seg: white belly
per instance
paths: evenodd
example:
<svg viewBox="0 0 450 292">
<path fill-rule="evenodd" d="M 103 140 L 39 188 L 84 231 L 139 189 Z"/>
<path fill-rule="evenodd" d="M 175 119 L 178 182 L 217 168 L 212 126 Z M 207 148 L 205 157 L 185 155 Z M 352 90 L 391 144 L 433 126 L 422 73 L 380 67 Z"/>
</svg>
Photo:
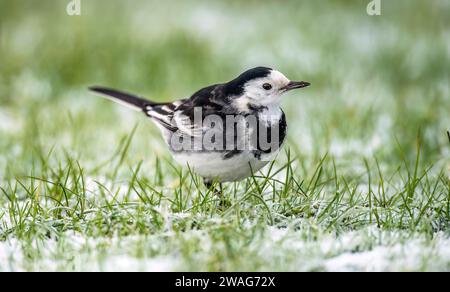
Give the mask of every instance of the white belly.
<svg viewBox="0 0 450 292">
<path fill-rule="evenodd" d="M 214 152 L 208 152 L 202 153 L 196 152 L 184 153 L 173 153 L 175 160 L 180 164 L 184 166 L 189 165 L 190 168 L 199 175 L 208 181 L 228 182 L 241 180 L 254 174 L 262 168 L 276 156 L 276 153 L 272 153 L 270 157 L 263 157 L 263 161 L 258 159 L 251 152 L 243 152 L 235 155 L 227 159 L 223 159 L 222 153 Z"/>
<path fill-rule="evenodd" d="M 280 149 L 279 147 L 276 149 L 271 149 L 274 151 L 266 154 L 261 152 L 256 158 L 253 151 L 247 150 L 235 154 L 228 158 L 224 158 L 224 152 L 204 151 L 206 152 L 194 151 L 179 151 L 171 152 L 174 158 L 181 166 L 187 166 L 207 181 L 228 182 L 242 180 L 256 173 L 276 157 Z M 260 113 L 258 119 L 263 122 L 271 123 L 275 120 L 280 121 L 283 113 L 279 107 L 271 108 L 267 111 Z M 161 127 L 167 144 L 172 151 L 174 151 L 171 146 L 173 141 L 179 141 L 180 132 L 173 133 Z M 203 128 L 194 127 L 186 130 L 185 132 L 181 131 L 181 134 L 192 132 L 196 129 L 200 129 L 200 135 Z M 237 144 L 239 145 L 252 145 L 252 141 L 248 140 Z M 223 128 L 217 127 L 218 136 L 223 136 Z M 234 131 L 231 136 L 226 138 L 234 142 Z M 250 128 L 250 133 L 256 132 L 257 128 Z M 251 136 L 244 136 L 240 139 L 251 139 Z M 256 127 L 258 125 L 250 124 Z M 282 142 L 285 136 L 283 134 Z"/>
</svg>

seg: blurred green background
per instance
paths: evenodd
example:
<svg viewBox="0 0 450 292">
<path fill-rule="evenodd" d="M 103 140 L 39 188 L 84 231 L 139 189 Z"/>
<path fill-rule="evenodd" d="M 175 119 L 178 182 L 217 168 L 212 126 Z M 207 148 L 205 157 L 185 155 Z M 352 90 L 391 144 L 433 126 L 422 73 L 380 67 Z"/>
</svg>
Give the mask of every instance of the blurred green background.
<svg viewBox="0 0 450 292">
<path fill-rule="evenodd" d="M 340 1 L 155 1 L 81 0 L 81 16 L 68 16 L 65 9 L 70 0 L 0 0 L 0 186 L 6 189 L 0 199 L 1 238 L 47 238 L 48 227 L 60 243 L 54 257 L 66 259 L 58 269 L 71 269 L 65 264 L 74 260 L 84 263 L 78 248 L 67 254 L 68 244 L 81 237 L 139 234 L 156 235 L 151 241 L 145 238 L 127 252 L 139 258 L 144 254 L 149 258 L 165 253 L 186 259 L 185 268 L 214 270 L 269 269 L 286 270 L 315 269 L 321 260 L 310 261 L 313 250 L 323 258 L 343 252 L 365 251 L 391 237 L 368 231 L 360 242 L 322 252 L 331 230 L 335 233 L 373 226 L 373 211 L 387 214 L 382 228 L 408 229 L 412 237 L 418 229 L 432 235 L 439 230 L 448 230 L 448 206 L 446 191 L 450 169 L 450 147 L 446 132 L 450 127 L 450 0 L 381 1 L 381 16 L 368 16 L 365 9 L 370 0 Z M 309 197 L 293 191 L 280 199 L 286 211 L 270 200 L 270 192 L 263 197 L 270 207 L 253 198 L 238 201 L 237 219 L 205 206 L 191 212 L 186 211 L 202 194 L 196 193 L 186 199 L 189 204 L 179 207 L 176 203 L 178 189 L 173 187 L 179 178 L 171 169 L 169 155 L 155 126 L 144 116 L 93 95 L 86 89 L 92 85 L 102 85 L 130 91 L 159 101 L 185 98 L 202 86 L 230 80 L 243 71 L 254 66 L 268 66 L 278 69 L 290 78 L 312 82 L 311 88 L 286 95 L 282 105 L 289 123 L 288 146 L 296 157 L 294 176 L 300 181 L 314 177 L 318 161 L 327 153 L 330 157 L 321 184 Z M 80 207 L 76 200 L 73 215 L 55 213 L 64 195 L 49 182 L 36 187 L 26 176 L 33 175 L 59 182 L 72 170 L 74 159 L 88 182 L 75 197 L 89 196 L 89 207 L 99 212 L 82 220 L 76 215 Z M 123 182 L 134 182 L 133 173 L 140 161 L 142 180 L 164 193 L 163 197 L 173 203 L 168 214 L 162 207 L 130 199 L 131 188 Z M 373 193 L 369 181 L 381 167 L 379 184 L 383 185 L 383 172 L 393 205 L 366 205 Z M 114 193 L 127 188 L 128 192 L 118 207 L 104 208 L 109 199 L 94 181 L 104 182 Z M 41 269 L 33 259 L 48 257 L 22 239 L 27 261 L 24 270 Z M 437 166 L 416 180 L 414 169 L 418 144 L 421 148 L 420 167 Z M 138 126 L 127 155 L 121 158 L 118 152 L 135 125 Z M 287 234 L 293 238 L 281 249 L 277 239 L 285 226 L 283 222 L 294 226 Z M 351 202 L 339 201 L 318 219 L 316 210 L 341 195 Z M 39 211 L 29 216 L 20 213 L 22 204 L 37 204 Z M 282 218 L 280 230 L 266 224 L 267 217 Z M 148 215 L 160 212 L 164 223 L 160 226 Z M 211 245 L 203 245 L 205 234 L 196 231 L 197 226 L 210 236 Z M 167 231 L 177 235 L 170 241 L 158 236 Z M 444 258 L 439 269 L 448 269 L 448 259 Z M 194 226 L 191 234 L 178 225 Z M 401 269 L 409 269 L 407 262 L 397 262 Z M 435 203 L 426 196 L 436 191 Z M 75 173 L 71 182 L 78 188 L 78 179 Z M 284 153 L 277 160 L 281 164 L 287 160 Z M 120 245 L 115 252 L 122 255 L 125 249 Z M 179 187 L 191 190 L 190 181 Z M 11 255 L 17 256 L 13 240 Z M 310 249 L 303 249 L 302 243 L 311 244 Z M 45 261 L 44 269 L 55 269 Z M 412 201 L 403 202 L 406 193 Z M 163 163 L 157 162 L 160 157 L 168 159 Z M 360 196 L 353 202 L 355 190 Z M 392 243 L 401 242 L 395 235 Z M 106 255 L 112 252 L 104 245 Z M 353 192 L 346 182 L 356 187 Z M 123 264 L 119 261 L 109 268 Z"/>
<path fill-rule="evenodd" d="M 449 126 L 450 10 L 448 1 L 382 1 L 382 16 L 367 16 L 366 9 L 367 1 L 166 1 L 81 1 L 81 16 L 67 16 L 66 8 L 68 1 L 12 1 L 0 0 L 0 101 L 2 121 L 1 130 L 3 149 L 14 147 L 15 142 L 8 144 L 7 137 L 24 131 L 27 138 L 41 131 L 55 138 L 71 133 L 68 112 L 82 129 L 79 144 L 84 145 L 105 132 L 131 126 L 135 115 L 123 113 L 129 120 L 117 119 L 116 107 L 94 97 L 85 89 L 91 85 L 105 85 L 135 92 L 157 100 L 173 100 L 187 96 L 202 86 L 231 79 L 245 69 L 260 65 L 277 68 L 291 78 L 308 80 L 314 85 L 306 92 L 287 97 L 284 104 L 291 126 L 291 136 L 305 152 L 330 151 L 339 155 L 355 151 L 381 154 L 394 160 L 397 156 L 395 138 L 407 153 L 414 153 L 416 136 L 421 129 L 425 157 L 436 160 L 447 147 L 445 131 Z"/>
</svg>

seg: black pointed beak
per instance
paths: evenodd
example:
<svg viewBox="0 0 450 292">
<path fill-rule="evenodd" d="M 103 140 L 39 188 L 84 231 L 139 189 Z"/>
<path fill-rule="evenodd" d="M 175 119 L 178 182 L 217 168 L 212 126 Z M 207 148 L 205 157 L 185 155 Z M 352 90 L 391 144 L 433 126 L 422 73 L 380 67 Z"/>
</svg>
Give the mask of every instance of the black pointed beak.
<svg viewBox="0 0 450 292">
<path fill-rule="evenodd" d="M 283 89 L 285 92 L 294 89 L 302 88 L 310 86 L 310 83 L 305 81 L 290 81 Z"/>
</svg>

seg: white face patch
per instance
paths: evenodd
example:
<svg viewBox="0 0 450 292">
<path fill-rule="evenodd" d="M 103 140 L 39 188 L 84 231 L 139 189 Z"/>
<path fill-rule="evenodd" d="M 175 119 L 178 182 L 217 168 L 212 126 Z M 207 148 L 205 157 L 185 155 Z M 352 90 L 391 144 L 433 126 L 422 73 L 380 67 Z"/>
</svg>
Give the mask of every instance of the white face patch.
<svg viewBox="0 0 450 292">
<path fill-rule="evenodd" d="M 278 105 L 281 101 L 282 88 L 286 86 L 290 81 L 289 79 L 280 72 L 276 70 L 272 70 L 270 74 L 266 77 L 260 78 L 247 82 L 244 88 L 244 93 L 242 97 L 236 99 L 235 104 L 239 109 L 243 109 L 247 106 L 248 102 L 258 106 L 265 106 Z"/>
<path fill-rule="evenodd" d="M 285 75 L 280 72 L 276 70 L 272 70 L 271 74 L 269 75 L 269 79 L 273 80 L 273 81 L 278 88 L 280 88 L 286 86 L 290 81 Z"/>
</svg>

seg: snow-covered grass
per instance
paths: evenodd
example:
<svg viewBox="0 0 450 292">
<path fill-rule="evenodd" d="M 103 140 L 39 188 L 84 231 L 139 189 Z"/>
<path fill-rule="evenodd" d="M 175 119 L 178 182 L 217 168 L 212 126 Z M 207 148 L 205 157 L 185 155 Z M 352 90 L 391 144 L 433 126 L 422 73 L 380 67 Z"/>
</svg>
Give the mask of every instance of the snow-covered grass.
<svg viewBox="0 0 450 292">
<path fill-rule="evenodd" d="M 428 2 L 384 1 L 382 17 L 367 17 L 364 0 L 351 3 L 333 1 L 275 1 L 188 1 L 147 1 L 117 2 L 114 9 L 104 9 L 111 1 L 83 1 L 82 17 L 67 17 L 64 1 L 32 4 L 25 0 L 1 3 L 0 25 L 0 271 L 308 271 L 450 271 L 450 143 L 446 133 L 450 128 L 450 92 L 449 87 L 450 49 L 450 3 L 444 0 Z M 289 125 L 288 142 L 276 162 L 254 177 L 238 183 L 226 184 L 224 193 L 231 205 L 226 208 L 220 207 L 218 198 L 203 187 L 200 178 L 174 163 L 166 150 L 158 131 L 145 117 L 91 95 L 86 89 L 89 85 L 106 85 L 140 93 L 156 100 L 172 100 L 186 96 L 203 86 L 229 79 L 244 69 L 259 65 L 276 67 L 292 78 L 311 81 L 312 87 L 287 96 L 283 102 Z"/>
</svg>

